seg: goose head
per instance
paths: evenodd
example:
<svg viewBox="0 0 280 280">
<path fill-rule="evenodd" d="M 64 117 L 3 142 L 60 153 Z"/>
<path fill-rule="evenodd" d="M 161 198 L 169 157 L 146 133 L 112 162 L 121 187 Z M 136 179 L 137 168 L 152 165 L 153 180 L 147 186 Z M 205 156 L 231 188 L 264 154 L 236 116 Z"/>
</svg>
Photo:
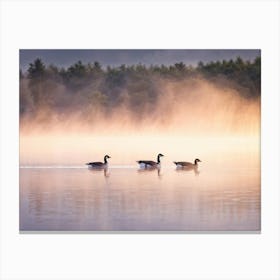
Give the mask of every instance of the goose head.
<svg viewBox="0 0 280 280">
<path fill-rule="evenodd" d="M 163 157 L 164 155 L 160 153 L 159 153 L 157 157 L 157 163 L 159 166 L 160 162 L 160 157 Z"/>
<path fill-rule="evenodd" d="M 201 160 L 199 159 L 195 159 L 195 165 L 197 165 L 197 162 L 201 162 Z"/>
<path fill-rule="evenodd" d="M 107 164 L 107 159 L 112 157 L 108 156 L 110 155 L 105 155 L 104 158 L 104 163 Z"/>
</svg>

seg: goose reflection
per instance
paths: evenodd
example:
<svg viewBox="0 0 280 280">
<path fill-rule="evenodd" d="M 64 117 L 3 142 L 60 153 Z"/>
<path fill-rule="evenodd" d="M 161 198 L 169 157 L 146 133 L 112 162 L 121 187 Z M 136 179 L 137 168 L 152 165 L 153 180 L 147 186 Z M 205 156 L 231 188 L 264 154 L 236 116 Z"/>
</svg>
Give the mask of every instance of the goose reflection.
<svg viewBox="0 0 280 280">
<path fill-rule="evenodd" d="M 136 171 L 140 174 L 143 174 L 154 173 L 152 172 L 157 173 L 158 177 L 160 178 L 162 177 L 161 170 L 161 169 L 157 167 L 152 167 L 154 168 L 140 168 Z"/>
<path fill-rule="evenodd" d="M 110 172 L 109 172 L 108 168 L 106 168 L 98 167 L 100 168 L 96 167 L 94 168 L 89 168 L 88 170 L 92 173 L 101 173 L 103 170 L 104 177 L 108 178 L 110 176 Z"/>
<path fill-rule="evenodd" d="M 199 176 L 200 172 L 197 167 L 179 167 L 177 166 L 175 170 L 177 171 L 175 172 L 194 172 L 195 176 Z"/>
<path fill-rule="evenodd" d="M 154 172 L 158 171 L 157 172 L 157 174 L 160 179 L 162 176 L 161 172 L 161 168 L 157 167 L 144 168 L 144 169 L 140 167 L 137 171 L 139 174 L 146 174 Z"/>
</svg>

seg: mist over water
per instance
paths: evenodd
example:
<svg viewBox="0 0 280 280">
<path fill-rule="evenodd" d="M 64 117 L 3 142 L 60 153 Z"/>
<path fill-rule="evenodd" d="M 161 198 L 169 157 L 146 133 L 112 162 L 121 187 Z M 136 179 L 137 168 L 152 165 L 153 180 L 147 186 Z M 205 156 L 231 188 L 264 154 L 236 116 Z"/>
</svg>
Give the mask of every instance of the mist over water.
<svg viewBox="0 0 280 280">
<path fill-rule="evenodd" d="M 43 107 L 35 114 L 26 114 L 20 118 L 20 165 L 79 165 L 92 160 L 102 160 L 105 154 L 111 155 L 110 164 L 134 164 L 137 159 L 154 159 L 159 152 L 165 154 L 164 163 L 170 165 L 173 160 L 184 160 L 191 161 L 198 157 L 203 161 L 216 165 L 226 162 L 239 165 L 246 161 L 258 166 L 260 151 L 260 98 L 246 98 L 239 92 L 223 84 L 209 82 L 204 79 L 192 79 L 179 82 L 167 82 L 161 81 L 157 84 L 159 95 L 155 101 L 144 105 L 139 101 L 139 106 L 132 104 L 130 98 L 124 90 L 119 97 L 121 101 L 118 107 L 110 108 L 97 104 L 84 110 L 77 104 L 75 110 L 75 104 L 71 104 L 71 111 L 65 110 L 61 112 L 53 110 L 49 107 Z M 52 94 L 62 94 L 60 91 Z"/>
<path fill-rule="evenodd" d="M 162 65 L 125 65 L 104 67 L 98 62 L 84 64 L 80 60 L 66 69 L 56 65 L 47 65 L 39 58 L 35 59 L 24 74 L 20 69 L 20 156 L 19 185 L 20 198 L 19 229 L 25 231 L 55 230 L 62 231 L 190 231 L 257 231 L 261 230 L 260 129 L 261 63 L 260 50 L 248 50 L 257 55 L 253 61 L 246 61 L 242 58 L 198 63 L 195 67 L 179 62 L 166 66 L 167 52 L 162 52 Z M 138 167 L 137 160 L 156 160 L 159 153 L 163 154 L 160 167 L 144 169 Z M 105 154 L 110 155 L 108 168 L 91 169 L 85 163 L 95 161 L 103 161 Z M 174 161 L 194 162 L 196 158 L 200 159 L 197 166 L 186 169 L 176 168 Z M 186 50 L 182 61 L 189 60 L 193 52 Z M 115 50 L 117 58 L 121 52 Z M 205 55 L 210 50 L 204 50 Z"/>
<path fill-rule="evenodd" d="M 103 102 L 104 96 L 94 93 L 94 102 L 85 102 L 84 98 L 91 94 L 91 84 L 80 92 L 68 94 L 67 89 L 62 86 L 56 87 L 47 94 L 56 105 L 47 102 L 40 103 L 37 110 L 25 111 L 20 118 L 20 166 L 25 168 L 20 168 L 20 230 L 27 231 L 32 230 L 133 231 L 160 231 L 239 230 L 256 231 L 260 229 L 260 97 L 247 97 L 238 87 L 234 87 L 227 81 L 212 81 L 201 78 L 193 78 L 180 81 L 165 81 L 158 79 L 150 81 L 157 94 L 153 96 L 145 96 L 148 92 L 128 93 L 125 87 L 120 90 L 112 106 L 111 101 Z M 160 169 L 148 170 L 140 170 L 135 160 L 155 160 L 158 153 L 164 154 Z M 110 155 L 108 170 L 87 170 L 86 161 L 102 161 L 105 154 Z M 193 162 L 195 158 L 201 159 L 198 169 L 188 170 L 176 170 L 173 161 L 186 161 Z"/>
</svg>

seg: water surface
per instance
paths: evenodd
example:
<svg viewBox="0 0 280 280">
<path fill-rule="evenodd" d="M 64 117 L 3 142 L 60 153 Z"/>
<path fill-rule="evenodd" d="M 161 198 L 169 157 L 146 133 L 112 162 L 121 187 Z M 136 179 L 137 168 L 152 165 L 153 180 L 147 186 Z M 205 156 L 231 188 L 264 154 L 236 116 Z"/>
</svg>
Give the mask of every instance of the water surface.
<svg viewBox="0 0 280 280">
<path fill-rule="evenodd" d="M 106 173 L 102 170 L 89 170 L 80 166 L 55 168 L 51 166 L 40 168 L 20 168 L 20 230 L 25 231 L 212 231 L 260 231 L 260 170 L 256 166 L 244 168 L 234 167 L 216 168 L 204 166 L 200 168 L 198 172 L 177 170 L 172 166 L 168 166 L 160 170 L 140 170 L 133 166 L 111 166 Z"/>
</svg>

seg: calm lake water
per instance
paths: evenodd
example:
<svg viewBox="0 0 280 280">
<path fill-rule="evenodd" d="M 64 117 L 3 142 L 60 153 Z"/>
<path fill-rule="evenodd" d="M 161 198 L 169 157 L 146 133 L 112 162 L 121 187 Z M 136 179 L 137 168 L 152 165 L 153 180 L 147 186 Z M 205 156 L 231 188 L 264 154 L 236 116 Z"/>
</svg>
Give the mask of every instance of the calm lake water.
<svg viewBox="0 0 280 280">
<path fill-rule="evenodd" d="M 143 171 L 131 166 L 111 166 L 106 173 L 102 170 L 89 170 L 83 167 L 45 168 L 20 168 L 20 230 L 25 231 L 179 231 L 260 231 L 260 167 L 237 168 L 228 168 L 220 169 L 203 166 L 198 173 L 191 171 L 178 171 L 172 166 L 163 168 L 159 170 L 149 170 Z"/>
</svg>

